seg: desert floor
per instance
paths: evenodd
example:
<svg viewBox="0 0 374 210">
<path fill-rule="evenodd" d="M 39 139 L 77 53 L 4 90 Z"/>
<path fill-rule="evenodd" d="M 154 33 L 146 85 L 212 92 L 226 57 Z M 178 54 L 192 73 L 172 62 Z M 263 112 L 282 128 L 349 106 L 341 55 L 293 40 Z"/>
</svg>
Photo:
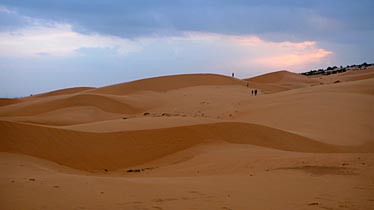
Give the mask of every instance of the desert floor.
<svg viewBox="0 0 374 210">
<path fill-rule="evenodd" d="M 210 209 L 267 209 L 374 209 L 374 67 L 363 70 L 352 70 L 338 74 L 308 77 L 285 71 L 281 71 L 243 80 L 220 75 L 208 74 L 178 75 L 152 78 L 98 88 L 83 87 L 64 89 L 17 99 L 0 99 L 0 209 Z M 250 93 L 255 89 L 259 90 L 256 97 Z"/>
</svg>

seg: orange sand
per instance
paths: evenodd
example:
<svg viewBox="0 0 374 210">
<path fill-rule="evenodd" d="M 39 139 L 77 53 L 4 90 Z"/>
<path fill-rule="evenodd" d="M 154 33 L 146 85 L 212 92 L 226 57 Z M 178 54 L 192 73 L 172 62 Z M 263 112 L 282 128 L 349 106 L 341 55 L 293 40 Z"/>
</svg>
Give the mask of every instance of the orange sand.
<svg viewBox="0 0 374 210">
<path fill-rule="evenodd" d="M 244 80 L 213 74 L 180 75 L 152 78 L 98 88 L 70 88 L 18 99 L 0 99 L 0 209 L 374 209 L 374 122 L 374 68 L 333 75 L 308 77 L 285 71 L 276 72 Z M 252 96 L 250 91 L 256 88 L 259 92 L 258 96 Z"/>
</svg>

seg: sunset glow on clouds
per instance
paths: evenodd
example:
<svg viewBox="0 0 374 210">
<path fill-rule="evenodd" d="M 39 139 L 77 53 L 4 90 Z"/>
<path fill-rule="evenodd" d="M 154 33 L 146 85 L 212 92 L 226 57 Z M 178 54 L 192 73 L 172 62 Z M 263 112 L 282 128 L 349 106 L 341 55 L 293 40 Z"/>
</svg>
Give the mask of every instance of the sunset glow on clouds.
<svg viewBox="0 0 374 210">
<path fill-rule="evenodd" d="M 260 66 L 264 68 L 296 68 L 308 63 L 317 62 L 333 53 L 332 52 L 318 47 L 315 41 L 293 42 L 277 42 L 267 41 L 255 36 L 247 36 L 229 35 L 210 33 L 186 32 L 179 36 L 147 37 L 148 38 L 127 39 L 114 36 L 94 34 L 84 34 L 73 31 L 71 25 L 67 24 L 49 23 L 42 26 L 40 23 L 31 27 L 24 28 L 9 32 L 0 32 L 0 55 L 7 56 L 56 57 L 81 56 L 79 49 L 86 48 L 111 49 L 116 52 L 119 56 L 125 56 L 129 52 L 141 54 L 144 49 L 151 48 L 155 42 L 171 48 L 182 45 L 184 48 L 188 48 L 191 43 L 198 43 L 207 48 L 211 47 L 234 54 L 240 55 L 235 58 L 228 56 L 228 60 L 220 60 L 223 66 L 229 67 L 233 63 L 233 67 L 241 65 L 241 68 L 250 68 L 254 66 Z"/>
<path fill-rule="evenodd" d="M 255 67 L 274 69 L 294 69 L 294 70 L 302 68 L 311 63 L 319 63 L 328 65 L 328 61 L 327 59 L 333 52 L 319 47 L 315 41 L 293 42 L 286 41 L 282 42 L 277 42 L 267 41 L 255 36 L 246 36 L 224 35 L 219 34 L 197 33 L 186 33 L 185 37 L 178 38 L 178 40 L 182 40 L 206 42 L 215 45 L 221 45 L 223 50 L 225 50 L 229 53 L 240 52 L 236 60 L 227 61 L 234 67 L 248 68 Z"/>
<path fill-rule="evenodd" d="M 253 62 L 264 66 L 275 67 L 281 69 L 288 69 L 296 67 L 302 68 L 303 67 L 307 64 L 320 61 L 328 56 L 332 54 L 332 53 L 333 52 L 322 49 L 315 48 L 313 49 L 301 49 L 303 50 L 298 49 L 294 51 L 288 52 L 286 52 L 282 55 L 277 55 L 264 58 L 257 59 Z"/>
</svg>

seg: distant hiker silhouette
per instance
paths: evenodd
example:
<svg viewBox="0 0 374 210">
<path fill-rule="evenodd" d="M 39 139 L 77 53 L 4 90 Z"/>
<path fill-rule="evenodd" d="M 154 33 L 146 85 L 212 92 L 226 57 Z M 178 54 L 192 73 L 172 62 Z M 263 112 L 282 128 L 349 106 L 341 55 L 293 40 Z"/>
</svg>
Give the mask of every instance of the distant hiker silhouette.
<svg viewBox="0 0 374 210">
<path fill-rule="evenodd" d="M 251 92 L 252 96 L 254 94 L 254 90 L 252 90 Z"/>
<path fill-rule="evenodd" d="M 232 73 L 232 77 L 234 77 L 234 73 Z"/>
<path fill-rule="evenodd" d="M 257 94 L 257 89 L 254 91 L 256 97 Z"/>
</svg>

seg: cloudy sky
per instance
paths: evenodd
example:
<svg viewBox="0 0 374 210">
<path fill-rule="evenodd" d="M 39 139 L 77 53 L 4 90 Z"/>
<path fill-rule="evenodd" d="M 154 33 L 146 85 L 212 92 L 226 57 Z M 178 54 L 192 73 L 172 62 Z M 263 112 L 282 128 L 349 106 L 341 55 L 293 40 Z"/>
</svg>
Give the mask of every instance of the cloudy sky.
<svg viewBox="0 0 374 210">
<path fill-rule="evenodd" d="M 18 97 L 62 88 L 78 86 L 100 86 L 154 76 L 187 73 L 214 73 L 230 75 L 233 71 L 240 79 L 272 71 L 286 69 L 296 72 L 301 72 L 317 68 L 324 68 L 330 65 L 347 65 L 374 61 L 374 0 L 315 0 L 311 1 L 287 0 L 141 0 L 0 0 L 0 97 Z"/>
</svg>

